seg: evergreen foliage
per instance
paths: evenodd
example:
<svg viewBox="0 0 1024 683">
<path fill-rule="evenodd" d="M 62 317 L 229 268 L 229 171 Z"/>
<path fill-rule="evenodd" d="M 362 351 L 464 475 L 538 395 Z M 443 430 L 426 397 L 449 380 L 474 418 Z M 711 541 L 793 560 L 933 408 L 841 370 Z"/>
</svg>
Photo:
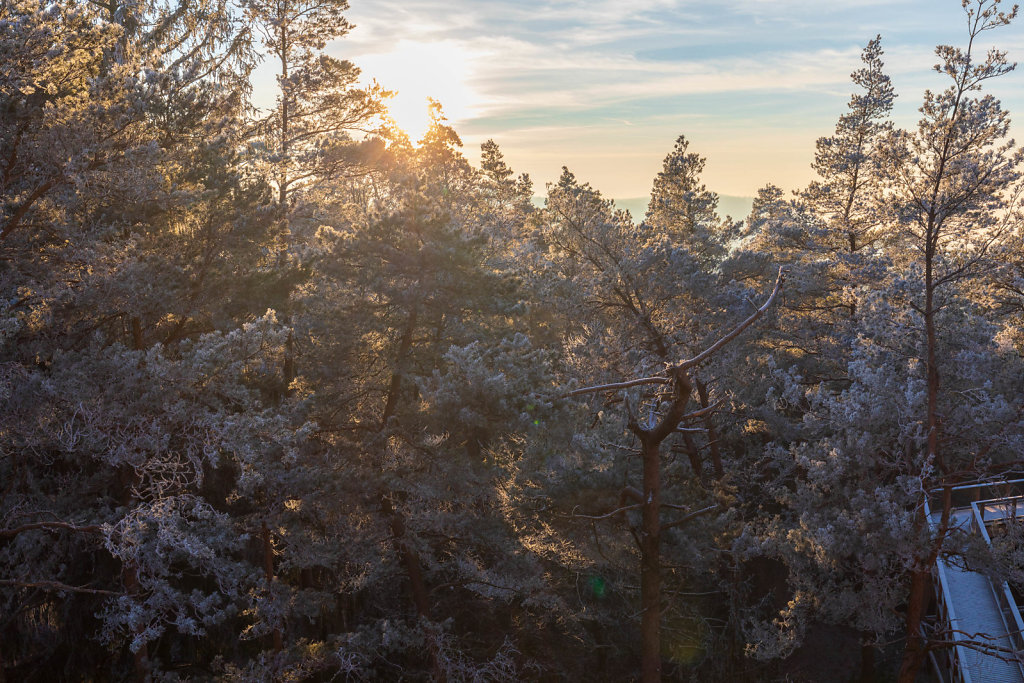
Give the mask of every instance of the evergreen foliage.
<svg viewBox="0 0 1024 683">
<path fill-rule="evenodd" d="M 5 680 L 653 680 L 797 680 L 816 633 L 836 634 L 835 657 L 861 657 L 863 680 L 878 676 L 914 681 L 926 650 L 946 643 L 927 610 L 930 569 L 941 557 L 1019 582 L 1022 534 L 1010 527 L 988 548 L 924 519 L 924 499 L 960 484 L 1013 477 L 1024 454 L 1024 153 L 1009 139 L 1009 115 L 983 87 L 1014 70 L 1000 50 L 978 57 L 977 36 L 1015 20 L 996 0 L 965 0 L 968 46 L 936 49 L 947 89 L 925 93 L 918 127 L 900 130 L 889 119 L 895 97 L 878 36 L 865 46 L 848 108 L 814 152 L 815 181 L 792 196 L 766 185 L 744 223 L 718 217 L 718 197 L 700 179 L 706 161 L 680 135 L 655 178 L 646 215 L 638 221 L 566 169 L 537 208 L 530 178 L 512 171 L 495 141 L 484 142 L 476 169 L 435 101 L 427 134 L 415 144 L 390 124 L 382 87 L 359 87 L 357 66 L 325 55 L 324 47 L 348 33 L 345 0 L 147 1 L 129 3 L 11 0 L 0 5 L 0 681 Z M 252 109 L 249 73 L 264 56 L 277 70 L 278 98 L 269 113 Z"/>
</svg>

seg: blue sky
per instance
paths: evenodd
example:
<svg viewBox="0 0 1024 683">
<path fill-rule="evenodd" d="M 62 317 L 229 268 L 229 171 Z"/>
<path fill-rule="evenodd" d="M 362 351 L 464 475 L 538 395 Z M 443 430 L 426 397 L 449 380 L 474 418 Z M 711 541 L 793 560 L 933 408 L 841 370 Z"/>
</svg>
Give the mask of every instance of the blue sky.
<svg viewBox="0 0 1024 683">
<path fill-rule="evenodd" d="M 693 149 L 708 158 L 704 177 L 710 188 L 727 195 L 752 195 L 768 181 L 792 190 L 808 182 L 815 138 L 830 133 L 851 92 L 849 73 L 860 66 L 859 51 L 875 34 L 882 34 L 888 70 L 897 92 L 896 124 L 912 126 L 924 88 L 944 88 L 943 77 L 931 71 L 936 43 L 963 44 L 967 25 L 959 0 L 721 0 L 710 2 L 653 0 L 352 0 L 347 16 L 357 27 L 349 36 L 328 46 L 331 54 L 353 61 L 385 86 L 438 97 L 465 143 L 467 156 L 476 161 L 480 141 L 495 138 L 513 169 L 530 173 L 540 192 L 565 166 L 612 198 L 644 196 L 677 135 L 686 134 Z M 1024 20 L 982 36 L 982 48 L 998 45 L 1013 59 L 1024 59 Z M 989 90 L 1024 121 L 1024 68 L 994 83 Z"/>
</svg>

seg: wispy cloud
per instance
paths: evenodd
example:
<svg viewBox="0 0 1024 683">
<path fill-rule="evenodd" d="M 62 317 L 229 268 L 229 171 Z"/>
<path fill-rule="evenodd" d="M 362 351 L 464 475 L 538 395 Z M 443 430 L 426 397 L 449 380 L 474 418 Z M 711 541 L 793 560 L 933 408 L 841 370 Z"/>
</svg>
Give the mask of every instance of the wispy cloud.
<svg viewBox="0 0 1024 683">
<path fill-rule="evenodd" d="M 956 0 L 830 0 L 826 12 L 819 0 L 722 0 L 712 3 L 673 0 L 435 0 L 353 0 L 349 15 L 358 29 L 331 49 L 357 63 L 373 64 L 373 56 L 393 53 L 403 41 L 424 44 L 443 41 L 449 54 L 460 54 L 465 63 L 457 70 L 471 104 L 451 116 L 469 143 L 492 136 L 525 162 L 553 155 L 586 159 L 601 152 L 578 147 L 604 144 L 609 155 L 631 147 L 654 157 L 654 169 L 681 125 L 710 141 L 708 171 L 712 172 L 715 157 L 758 159 L 757 136 L 770 153 L 761 163 L 794 169 L 796 153 L 806 169 L 815 137 L 829 133 L 851 90 L 848 74 L 859 66 L 859 49 L 877 33 L 883 34 L 888 69 L 901 96 L 897 109 L 902 121 L 912 122 L 921 89 L 943 87 L 938 75 L 930 73 L 935 43 L 958 43 L 964 34 L 962 12 Z M 1013 26 L 992 39 L 1014 50 L 1023 44 L 1021 26 Z M 1024 105 L 1019 76 L 1006 95 L 1011 111 Z M 724 190 L 735 195 L 753 191 L 735 184 Z M 742 136 L 743 153 L 724 141 Z M 789 140 L 784 149 L 776 141 Z"/>
</svg>

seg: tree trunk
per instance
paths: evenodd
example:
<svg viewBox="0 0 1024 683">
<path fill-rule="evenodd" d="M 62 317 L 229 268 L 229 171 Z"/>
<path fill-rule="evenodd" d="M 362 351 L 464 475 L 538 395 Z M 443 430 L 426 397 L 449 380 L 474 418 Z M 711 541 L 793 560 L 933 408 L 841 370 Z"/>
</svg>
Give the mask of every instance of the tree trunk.
<svg viewBox="0 0 1024 683">
<path fill-rule="evenodd" d="M 270 529 L 264 521 L 261 525 L 261 532 L 265 581 L 269 592 L 271 590 L 274 578 L 273 546 Z M 273 649 L 275 653 L 281 652 L 283 648 L 283 635 L 281 629 L 275 625 L 272 635 Z"/>
<path fill-rule="evenodd" d="M 388 518 L 395 546 L 400 555 L 409 581 L 412 600 L 418 616 L 422 621 L 431 622 L 428 596 L 418 554 L 408 544 L 405 539 L 405 527 L 404 518 L 400 512 L 395 509 L 388 494 L 382 492 L 379 497 L 382 511 Z M 443 683 L 448 679 L 441 664 L 438 644 L 435 639 L 428 634 L 428 646 L 434 681 Z"/>
<path fill-rule="evenodd" d="M 290 140 L 290 115 L 289 106 L 291 94 L 290 86 L 288 85 L 290 48 L 288 38 L 288 17 L 280 16 L 279 36 L 280 44 L 280 64 L 281 102 L 280 119 L 281 149 L 284 164 L 281 170 L 279 192 L 279 209 L 281 213 L 282 225 L 287 235 L 288 227 L 288 172 Z"/>
<path fill-rule="evenodd" d="M 907 639 L 898 679 L 899 683 L 914 683 L 924 659 L 926 648 L 926 642 L 920 630 L 921 625 L 929 600 L 930 572 L 928 568 L 918 568 L 911 573 L 911 585 L 906 618 Z"/>
<path fill-rule="evenodd" d="M 400 556 L 410 583 L 411 596 L 418 616 L 429 620 L 429 603 L 418 555 L 406 542 L 404 517 L 394 507 L 388 494 L 380 493 L 380 499 L 381 509 L 388 518 L 393 540 Z"/>
<path fill-rule="evenodd" d="M 689 433 L 682 433 L 684 448 L 692 469 L 698 479 L 703 478 L 703 464 L 700 453 L 695 441 Z"/>
<path fill-rule="evenodd" d="M 131 316 L 130 322 L 133 346 L 134 350 L 142 350 L 144 347 L 144 341 L 141 324 L 141 319 L 137 316 Z"/>
<path fill-rule="evenodd" d="M 396 359 L 396 368 L 391 378 L 381 422 L 381 429 L 385 428 L 389 419 L 395 412 L 404 372 L 406 361 L 412 346 L 413 337 L 418 321 L 418 308 L 414 305 L 410 313 L 400 341 Z"/>
<path fill-rule="evenodd" d="M 935 287 L 933 269 L 934 249 L 931 238 L 926 248 L 926 258 L 925 269 L 926 283 L 924 317 L 926 336 L 927 407 L 927 446 L 929 458 L 933 460 L 935 467 L 942 473 L 946 472 L 945 463 L 939 449 L 940 425 L 938 402 L 940 379 L 937 364 L 937 344 L 935 324 Z"/>
<path fill-rule="evenodd" d="M 722 463 L 718 435 L 711 414 L 709 413 L 702 417 L 708 437 L 714 475 L 717 481 L 721 481 L 724 477 L 724 469 Z M 706 384 L 698 380 L 695 380 L 695 385 L 697 389 L 700 403 L 702 409 L 707 409 L 709 405 L 709 395 Z"/>
<path fill-rule="evenodd" d="M 665 439 L 675 432 L 684 415 L 693 387 L 683 370 L 675 369 L 673 373 L 673 399 L 665 414 L 656 426 L 645 429 L 632 420 L 630 427 L 641 440 L 643 473 L 641 544 L 641 608 L 642 612 L 641 631 L 642 640 L 641 677 L 643 683 L 655 683 L 661 680 L 660 623 L 661 576 L 660 571 L 660 534 L 662 527 L 660 520 L 661 492 L 660 461 L 660 448 Z"/>
<path fill-rule="evenodd" d="M 283 367 L 282 371 L 284 387 L 282 393 L 285 398 L 291 395 L 291 385 L 296 376 L 294 342 L 294 334 L 292 330 L 289 330 L 286 340 Z M 290 315 L 286 323 L 291 324 Z"/>
<path fill-rule="evenodd" d="M 641 548 L 642 672 L 642 682 L 653 683 L 661 681 L 660 627 L 660 591 L 661 587 L 660 566 L 660 471 L 659 442 L 649 438 L 643 441 L 643 501 L 640 543 Z"/>
<path fill-rule="evenodd" d="M 466 443 L 466 453 L 471 464 L 475 466 L 485 461 L 485 452 L 490 442 L 489 432 L 485 429 L 480 427 L 473 427 L 469 432 Z"/>
<path fill-rule="evenodd" d="M 913 569 L 911 576 L 911 586 L 906 619 L 907 644 L 905 648 L 898 679 L 899 683 L 914 683 L 927 651 L 927 643 L 921 632 L 921 624 L 929 606 L 931 595 L 931 568 L 937 560 L 943 546 L 948 529 L 952 505 L 952 486 L 945 486 L 943 492 L 943 506 L 938 533 L 931 546 L 929 554 Z M 927 528 L 928 522 L 922 505 L 915 525 L 919 531 Z"/>
<path fill-rule="evenodd" d="M 926 340 L 927 406 L 927 465 L 934 466 L 939 472 L 946 473 L 946 467 L 939 449 L 939 437 L 940 421 L 938 409 L 938 399 L 940 380 L 937 364 L 937 345 L 935 325 L 935 300 L 934 261 L 936 257 L 937 230 L 934 217 L 929 215 L 924 257 L 925 273 L 925 304 L 923 312 Z M 951 506 L 951 489 L 947 488 L 944 493 L 942 521 L 938 536 L 928 554 L 912 571 L 906 621 L 906 634 L 907 640 L 898 680 L 902 683 L 913 683 L 924 660 L 927 644 L 921 632 L 921 624 L 929 603 L 930 593 L 931 566 L 936 560 L 943 544 Z M 919 533 L 927 529 L 929 524 L 921 505 L 916 526 Z"/>
<path fill-rule="evenodd" d="M 861 654 L 860 683 L 873 683 L 875 680 L 875 667 L 876 651 L 874 634 L 867 632 L 861 633 Z"/>
</svg>

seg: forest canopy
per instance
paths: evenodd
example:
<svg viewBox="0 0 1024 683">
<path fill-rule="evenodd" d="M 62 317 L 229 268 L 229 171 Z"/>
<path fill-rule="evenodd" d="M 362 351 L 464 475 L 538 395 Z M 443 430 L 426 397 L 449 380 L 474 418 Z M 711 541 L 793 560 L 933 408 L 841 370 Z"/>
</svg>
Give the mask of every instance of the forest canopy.
<svg viewBox="0 0 1024 683">
<path fill-rule="evenodd" d="M 1020 529 L 987 547 L 948 524 L 953 487 L 1024 477 L 1024 153 L 1010 138 L 1010 115 L 986 89 L 991 80 L 1018 78 L 1004 51 L 979 47 L 1018 15 L 997 0 L 964 0 L 964 41 L 934 51 L 943 88 L 923 93 L 916 126 L 897 127 L 881 36 L 868 40 L 851 76 L 849 103 L 809 160 L 817 179 L 791 195 L 767 184 L 746 217 L 723 216 L 701 177 L 706 161 L 683 134 L 667 152 L 644 216 L 631 216 L 566 167 L 537 206 L 532 179 L 510 168 L 495 140 L 484 143 L 476 167 L 436 101 L 423 139 L 412 141 L 389 116 L 387 83 L 363 85 L 358 67 L 324 51 L 349 31 L 347 0 L 4 1 L 0 19 L 0 681 L 659 680 L 914 680 L 952 637 L 933 606 L 932 569 L 940 559 L 1024 586 Z M 261 63 L 277 75 L 274 106 L 255 109 L 250 74 Z"/>
</svg>

